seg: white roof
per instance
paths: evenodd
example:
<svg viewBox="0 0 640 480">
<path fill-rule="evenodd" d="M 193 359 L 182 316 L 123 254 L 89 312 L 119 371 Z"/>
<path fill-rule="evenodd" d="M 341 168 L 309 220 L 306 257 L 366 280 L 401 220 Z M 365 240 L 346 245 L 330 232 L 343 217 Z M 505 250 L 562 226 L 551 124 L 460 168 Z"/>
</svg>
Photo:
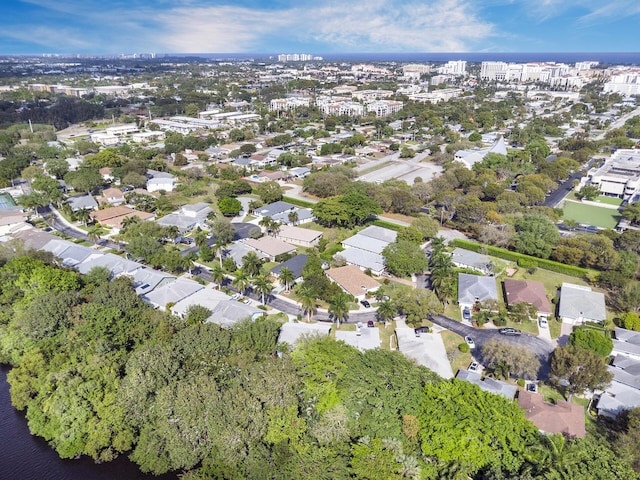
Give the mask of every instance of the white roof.
<svg viewBox="0 0 640 480">
<path fill-rule="evenodd" d="M 280 333 L 278 339 L 278 343 L 286 343 L 293 346 L 297 344 L 297 342 L 304 338 L 318 336 L 328 336 L 332 325 L 324 323 L 309 324 L 311 323 L 294 322 L 290 322 L 284 323 L 280 328 Z"/>
<path fill-rule="evenodd" d="M 141 298 L 161 310 L 165 309 L 167 304 L 172 303 L 176 303 L 204 288 L 202 285 L 192 280 L 183 278 L 178 278 L 173 282 L 163 286 L 141 296 Z"/>
</svg>

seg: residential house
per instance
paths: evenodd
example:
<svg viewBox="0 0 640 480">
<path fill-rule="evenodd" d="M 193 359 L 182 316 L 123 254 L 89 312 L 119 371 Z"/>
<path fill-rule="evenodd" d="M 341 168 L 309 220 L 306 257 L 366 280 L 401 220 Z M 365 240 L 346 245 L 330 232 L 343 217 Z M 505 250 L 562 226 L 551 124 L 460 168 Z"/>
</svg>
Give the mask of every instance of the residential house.
<svg viewBox="0 0 640 480">
<path fill-rule="evenodd" d="M 139 296 L 147 294 L 156 288 L 162 287 L 175 281 L 176 277 L 167 273 L 147 267 L 143 267 L 124 275 L 129 276 L 132 280 L 134 289 Z"/>
<path fill-rule="evenodd" d="M 296 207 L 292 210 L 274 214 L 271 218 L 275 221 L 288 225 L 298 225 L 308 223 L 316 219 L 313 214 L 311 209 L 305 208 L 300 208 Z M 296 213 L 297 217 L 293 223 L 289 218 L 289 214 L 293 212 Z"/>
<path fill-rule="evenodd" d="M 162 191 L 170 192 L 174 190 L 176 186 L 176 177 L 169 173 L 163 172 L 159 172 L 150 170 L 147 172 L 147 176 L 150 177 L 147 181 L 146 187 L 147 191 L 151 192 Z"/>
<path fill-rule="evenodd" d="M 275 233 L 275 237 L 290 244 L 308 247 L 312 247 L 317 245 L 323 234 L 319 231 L 287 225 L 282 225 Z"/>
<path fill-rule="evenodd" d="M 208 216 L 212 211 L 211 207 L 206 203 L 201 202 L 189 205 L 185 205 L 175 212 L 169 214 L 157 220 L 158 224 L 166 227 L 171 226 L 176 226 L 181 234 L 189 231 L 199 226 L 201 229 L 208 229 L 206 222 Z"/>
<path fill-rule="evenodd" d="M 273 218 L 274 215 L 283 214 L 288 214 L 288 213 L 296 210 L 298 208 L 296 206 L 287 202 L 282 201 L 279 201 L 266 205 L 254 211 L 254 215 L 261 217 L 269 217 Z"/>
<path fill-rule="evenodd" d="M 341 287 L 347 293 L 359 300 L 363 300 L 367 293 L 375 292 L 380 286 L 378 282 L 361 271 L 357 266 L 351 265 L 329 269 L 324 272 L 329 279 Z"/>
<path fill-rule="evenodd" d="M 85 261 L 94 259 L 103 256 L 104 254 L 92 248 L 76 244 L 69 241 L 57 238 L 57 239 L 52 240 L 41 248 L 41 250 L 50 252 L 57 258 L 59 259 L 61 265 L 74 268 L 81 263 Z"/>
<path fill-rule="evenodd" d="M 571 284 L 567 283 L 563 283 L 561 287 L 560 296 L 559 315 L 563 322 L 574 325 L 584 323 L 585 321 L 602 322 L 606 319 L 605 295 L 600 292 L 594 292 L 590 287 Z"/>
<path fill-rule="evenodd" d="M 385 261 L 382 252 L 388 245 L 396 240 L 397 232 L 385 228 L 374 226 L 369 226 L 351 237 L 345 239 L 342 243 L 344 250 L 334 255 L 344 258 L 348 264 L 357 266 L 363 270 L 369 270 L 376 275 L 381 275 L 385 268 Z"/>
<path fill-rule="evenodd" d="M 119 205 L 125 202 L 124 193 L 118 188 L 106 188 L 102 193 L 102 198 L 104 202 L 110 205 L 115 206 Z"/>
<path fill-rule="evenodd" d="M 236 265 L 238 266 L 242 265 L 243 261 L 243 257 L 247 255 L 250 252 L 257 253 L 258 257 L 262 259 L 269 258 L 261 252 L 256 250 L 242 242 L 238 241 L 239 242 L 235 242 L 224 249 L 223 258 L 232 258 Z"/>
<path fill-rule="evenodd" d="M 113 176 L 113 172 L 112 168 L 108 167 L 104 167 L 99 169 L 99 172 L 105 182 L 111 182 L 116 178 Z"/>
<path fill-rule="evenodd" d="M 67 202 L 70 206 L 73 213 L 83 209 L 88 210 L 93 210 L 98 208 L 98 204 L 94 198 L 89 194 L 84 195 L 76 196 L 68 198 Z"/>
<path fill-rule="evenodd" d="M 294 253 L 296 251 L 296 247 L 276 238 L 270 236 L 266 236 L 256 239 L 249 238 L 242 240 L 244 244 L 250 247 L 267 258 L 271 261 L 275 261 L 276 257 L 281 255 Z"/>
<path fill-rule="evenodd" d="M 395 331 L 399 351 L 408 358 L 413 360 L 419 365 L 424 366 L 446 379 L 453 378 L 454 374 L 449 361 L 444 343 L 440 334 L 431 333 L 429 334 L 422 334 L 417 338 L 414 328 L 404 327 L 397 327 Z"/>
<path fill-rule="evenodd" d="M 24 224 L 28 219 L 29 215 L 22 210 L 22 207 L 15 206 L 13 207 L 0 208 L 0 236 L 8 234 L 18 226 Z"/>
<path fill-rule="evenodd" d="M 92 212 L 91 216 L 94 220 L 103 225 L 118 229 L 122 229 L 122 224 L 125 218 L 136 217 L 140 219 L 141 221 L 153 219 L 155 214 L 139 211 L 129 207 L 123 206 L 116 206 Z"/>
<path fill-rule="evenodd" d="M 352 346 L 363 352 L 367 350 L 373 350 L 381 347 L 380 330 L 376 327 L 372 328 L 362 324 L 358 323 L 355 331 L 336 330 L 335 335 L 335 339 L 338 341 L 342 341 L 348 345 Z"/>
<path fill-rule="evenodd" d="M 347 264 L 356 266 L 365 271 L 369 271 L 374 275 L 379 276 L 383 274 L 385 270 L 385 258 L 381 255 L 357 248 L 347 248 L 344 250 L 336 253 L 333 258 L 335 259 L 338 257 L 343 258 Z"/>
<path fill-rule="evenodd" d="M 272 163 L 270 164 L 276 163 L 278 159 L 285 151 L 277 148 L 275 149 L 270 150 L 266 156 L 268 161 Z"/>
<path fill-rule="evenodd" d="M 300 341 L 308 338 L 328 336 L 332 325 L 324 323 L 286 322 L 280 327 L 280 331 L 278 339 L 278 343 L 285 343 L 289 345 L 294 346 Z"/>
<path fill-rule="evenodd" d="M 462 308 L 467 307 L 472 308 L 476 303 L 487 301 L 498 301 L 498 295 L 496 283 L 496 279 L 493 277 L 480 276 L 470 274 L 458 273 L 458 303 Z"/>
<path fill-rule="evenodd" d="M 544 434 L 561 434 L 569 438 L 584 438 L 586 434 L 584 408 L 580 405 L 562 400 L 558 400 L 553 404 L 544 401 L 544 397 L 537 393 L 528 392 L 524 390 L 520 390 L 518 394 L 518 404 L 521 409 L 525 410 L 525 417 L 529 420 Z"/>
<path fill-rule="evenodd" d="M 274 277 L 278 278 L 282 269 L 285 268 L 289 269 L 293 273 L 294 277 L 294 282 L 296 282 L 302 278 L 302 271 L 308 259 L 308 255 L 304 254 L 299 254 L 272 268 L 270 272 Z"/>
<path fill-rule="evenodd" d="M 532 281 L 524 281 L 509 279 L 505 279 L 503 283 L 506 303 L 508 307 L 522 303 L 527 303 L 533 305 L 537 311 L 538 317 L 547 317 L 553 314 L 553 310 L 547 297 L 543 283 Z"/>
<path fill-rule="evenodd" d="M 613 340 L 613 354 L 621 354 L 635 359 L 640 361 L 640 332 L 616 327 L 615 330 L 615 337 Z"/>
<path fill-rule="evenodd" d="M 636 355 L 616 354 L 608 367 L 609 372 L 613 374 L 613 380 L 597 398 L 596 408 L 599 414 L 607 417 L 614 418 L 624 411 L 634 409 L 640 407 L 640 360 Z M 614 355 L 616 352 L 616 347 L 614 346 Z M 637 335 L 639 332 L 633 332 Z"/>
<path fill-rule="evenodd" d="M 180 277 L 174 281 L 140 296 L 140 298 L 161 311 L 165 311 L 169 304 L 175 304 L 204 288 L 204 286 L 193 280 Z"/>
<path fill-rule="evenodd" d="M 209 287 L 205 287 L 175 303 L 171 308 L 171 312 L 181 318 L 185 318 L 191 306 L 199 305 L 211 311 L 211 315 L 207 318 L 206 322 L 216 323 L 224 327 L 230 327 L 242 320 L 247 319 L 255 320 L 264 315 L 264 311 L 255 307 L 238 302 L 234 300 L 228 295 L 218 290 Z"/>
<path fill-rule="evenodd" d="M 476 385 L 484 391 L 498 395 L 500 395 L 510 400 L 514 399 L 517 391 L 517 386 L 513 385 L 488 377 L 483 378 L 481 374 L 477 372 L 471 372 L 465 369 L 460 369 L 456 376 L 457 379 L 467 381 Z"/>
<path fill-rule="evenodd" d="M 467 268 L 475 270 L 485 275 L 490 275 L 493 271 L 493 267 L 491 263 L 490 258 L 486 255 L 460 248 L 455 248 L 452 253 L 451 256 L 452 263 L 458 267 L 463 268 Z"/>
<path fill-rule="evenodd" d="M 99 267 L 103 267 L 109 270 L 112 279 L 124 274 L 129 275 L 133 273 L 136 270 L 145 266 L 137 262 L 125 259 L 116 255 L 108 253 L 95 258 L 90 258 L 81 262 L 74 267 L 82 274 L 87 274 L 92 268 Z"/>
<path fill-rule="evenodd" d="M 478 163 L 483 161 L 487 154 L 493 153 L 507 156 L 507 149 L 503 137 L 499 137 L 490 147 L 481 149 L 461 150 L 454 153 L 454 160 L 461 162 L 466 168 L 471 169 L 475 163 Z"/>
<path fill-rule="evenodd" d="M 288 169 L 288 173 L 292 176 L 298 179 L 305 178 L 311 173 L 311 169 L 310 169 L 306 167 L 295 167 Z"/>
</svg>

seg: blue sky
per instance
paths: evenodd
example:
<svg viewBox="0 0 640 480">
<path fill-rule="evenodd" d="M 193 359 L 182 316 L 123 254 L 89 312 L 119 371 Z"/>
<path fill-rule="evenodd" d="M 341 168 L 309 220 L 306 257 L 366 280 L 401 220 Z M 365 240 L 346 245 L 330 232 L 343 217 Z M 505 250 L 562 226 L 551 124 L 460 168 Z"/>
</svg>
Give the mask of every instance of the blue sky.
<svg viewBox="0 0 640 480">
<path fill-rule="evenodd" d="M 142 52 L 173 53 L 277 53 L 302 52 L 314 54 L 351 52 L 640 52 L 640 0 L 258 0 L 4 0 L 1 9 L 0 54 L 79 53 L 110 54 Z"/>
</svg>

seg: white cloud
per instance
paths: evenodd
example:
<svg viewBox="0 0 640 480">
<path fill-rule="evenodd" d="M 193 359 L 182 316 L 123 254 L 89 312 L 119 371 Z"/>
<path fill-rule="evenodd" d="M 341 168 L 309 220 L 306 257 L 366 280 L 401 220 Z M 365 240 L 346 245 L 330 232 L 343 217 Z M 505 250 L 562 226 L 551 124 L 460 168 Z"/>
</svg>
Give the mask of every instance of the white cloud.
<svg viewBox="0 0 640 480">
<path fill-rule="evenodd" d="M 159 26 L 156 40 L 168 52 L 222 52 L 271 50 L 270 45 L 264 45 L 264 40 L 282 45 L 319 43 L 324 50 L 370 51 L 467 51 L 479 41 L 492 35 L 492 25 L 479 19 L 470 2 L 463 0 L 424 0 L 401 4 L 390 0 L 352 0 L 351 2 L 333 1 L 314 6 L 296 7 L 274 10 L 261 10 L 228 6 L 215 6 L 192 8 L 182 7 L 159 13 L 152 18 Z"/>
</svg>

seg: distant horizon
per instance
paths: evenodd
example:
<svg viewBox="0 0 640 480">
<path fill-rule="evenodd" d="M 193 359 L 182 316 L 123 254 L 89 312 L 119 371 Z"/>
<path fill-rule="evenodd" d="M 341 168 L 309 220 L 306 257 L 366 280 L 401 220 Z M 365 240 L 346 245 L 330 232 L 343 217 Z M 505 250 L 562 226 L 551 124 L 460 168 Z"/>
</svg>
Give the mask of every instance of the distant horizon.
<svg viewBox="0 0 640 480">
<path fill-rule="evenodd" d="M 277 56 L 281 54 L 308 54 L 321 57 L 326 61 L 421 62 L 445 62 L 449 60 L 465 60 L 472 63 L 476 63 L 484 61 L 504 61 L 517 63 L 536 62 L 545 62 L 572 63 L 583 61 L 597 61 L 602 64 L 613 64 L 640 65 L 640 52 L 607 52 L 603 51 L 587 52 L 432 52 L 346 52 L 342 53 L 330 52 L 319 52 L 296 50 L 288 50 L 275 52 L 216 52 L 208 53 L 204 52 L 182 53 L 157 52 L 97 53 L 38 53 L 6 54 L 0 53 L 0 57 L 63 58 L 116 58 L 134 60 L 153 60 L 149 56 L 154 55 L 156 61 L 165 58 L 201 58 L 209 60 L 268 60 L 277 61 Z M 320 60 L 310 60 L 302 63 L 315 62 Z M 135 54 L 143 57 L 131 58 Z"/>
</svg>

